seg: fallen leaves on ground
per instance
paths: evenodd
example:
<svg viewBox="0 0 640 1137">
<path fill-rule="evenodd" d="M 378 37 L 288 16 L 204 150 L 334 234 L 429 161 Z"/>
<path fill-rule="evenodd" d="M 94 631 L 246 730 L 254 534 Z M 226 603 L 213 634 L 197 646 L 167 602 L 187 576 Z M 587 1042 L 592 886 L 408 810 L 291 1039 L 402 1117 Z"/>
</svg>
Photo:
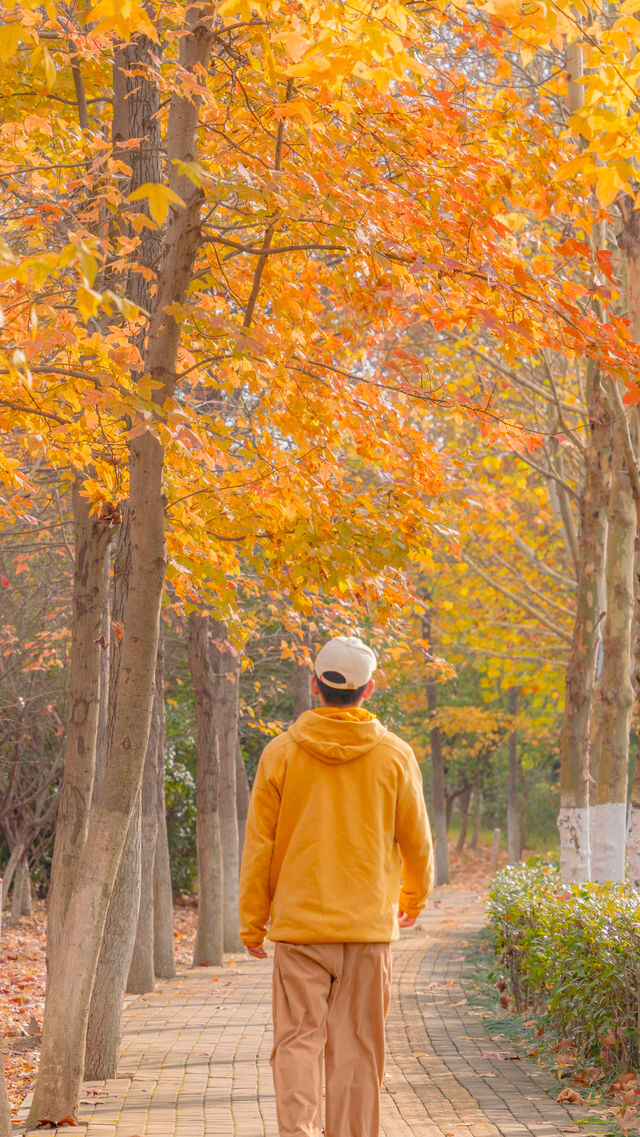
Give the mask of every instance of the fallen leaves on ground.
<svg viewBox="0 0 640 1137">
<path fill-rule="evenodd" d="M 33 1087 L 38 1065 L 46 983 L 46 913 L 43 905 L 36 905 L 32 919 L 23 918 L 16 926 L 5 924 L 2 929 L 1 959 L 2 967 L 2 982 L 0 986 L 0 1039 L 4 1056 L 8 1092 L 13 1111 L 17 1110 L 25 1096 Z M 174 937 L 176 965 L 180 968 L 191 967 L 197 922 L 197 908 L 194 903 L 184 905 L 176 905 L 174 912 Z M 72 1119 L 64 1119 L 57 1124 L 75 1125 Z"/>
<path fill-rule="evenodd" d="M 558 1095 L 556 1100 L 560 1103 L 565 1103 L 581 1106 L 585 1106 L 585 1100 L 578 1091 L 570 1087 L 565 1087 Z"/>
</svg>

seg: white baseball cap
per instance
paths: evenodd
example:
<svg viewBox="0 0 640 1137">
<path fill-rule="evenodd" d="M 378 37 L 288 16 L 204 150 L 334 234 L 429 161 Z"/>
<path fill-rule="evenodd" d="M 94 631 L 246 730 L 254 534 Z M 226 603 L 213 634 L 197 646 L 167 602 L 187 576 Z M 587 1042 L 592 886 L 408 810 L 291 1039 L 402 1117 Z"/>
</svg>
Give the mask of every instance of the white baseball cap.
<svg viewBox="0 0 640 1137">
<path fill-rule="evenodd" d="M 372 650 L 357 637 L 338 636 L 328 641 L 320 650 L 315 661 L 314 668 L 316 676 L 330 688 L 353 690 L 361 688 L 368 683 L 377 666 L 377 659 Z M 331 678 L 326 678 L 327 673 L 332 673 Z M 336 674 L 343 679 L 335 680 Z"/>
</svg>

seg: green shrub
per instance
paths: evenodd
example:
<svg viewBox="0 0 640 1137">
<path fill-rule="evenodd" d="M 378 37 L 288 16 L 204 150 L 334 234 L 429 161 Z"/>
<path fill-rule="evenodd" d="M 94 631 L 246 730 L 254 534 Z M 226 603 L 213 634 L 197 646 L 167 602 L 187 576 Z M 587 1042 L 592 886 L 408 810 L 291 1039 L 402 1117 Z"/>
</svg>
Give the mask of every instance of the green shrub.
<svg viewBox="0 0 640 1137">
<path fill-rule="evenodd" d="M 495 948 L 517 1011 L 533 1011 L 544 1025 L 559 1037 L 571 1039 L 580 1058 L 611 1070 L 638 1066 L 638 1025 L 640 1014 L 640 894 L 623 885 L 593 883 L 564 887 L 554 866 L 549 863 L 526 866 L 510 866 L 494 877 L 489 894 L 489 912 L 495 938 Z"/>
</svg>

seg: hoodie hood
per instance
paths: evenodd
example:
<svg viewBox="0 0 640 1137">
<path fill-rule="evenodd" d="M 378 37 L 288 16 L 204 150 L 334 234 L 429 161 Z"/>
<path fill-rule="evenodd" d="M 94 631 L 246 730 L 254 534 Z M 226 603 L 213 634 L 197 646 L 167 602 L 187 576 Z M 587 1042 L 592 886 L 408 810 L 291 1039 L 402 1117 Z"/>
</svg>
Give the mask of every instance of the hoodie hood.
<svg viewBox="0 0 640 1137">
<path fill-rule="evenodd" d="M 288 733 L 305 751 L 326 764 L 339 764 L 348 762 L 365 754 L 378 744 L 386 733 L 386 729 L 375 716 L 361 707 L 338 708 L 330 707 L 320 707 L 303 713 L 289 729 Z"/>
</svg>

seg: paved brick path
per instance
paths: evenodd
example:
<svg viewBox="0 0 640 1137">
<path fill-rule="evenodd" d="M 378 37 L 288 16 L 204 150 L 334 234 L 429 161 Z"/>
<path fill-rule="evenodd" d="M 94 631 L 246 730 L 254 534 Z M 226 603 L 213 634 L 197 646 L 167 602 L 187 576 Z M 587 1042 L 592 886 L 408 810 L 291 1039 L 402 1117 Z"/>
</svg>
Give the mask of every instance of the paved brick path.
<svg viewBox="0 0 640 1137">
<path fill-rule="evenodd" d="M 183 972 L 176 981 L 161 983 L 155 993 L 128 1001 L 119 1080 L 85 1085 L 79 1128 L 58 1133 L 99 1137 L 277 1137 L 274 1096 L 270 1072 L 270 964 L 236 956 L 223 967 Z M 572 1117 L 543 1091 L 545 1076 L 532 1062 L 509 1060 L 510 1045 L 490 1040 L 483 1029 L 479 1013 L 467 1005 L 458 979 L 466 942 L 484 923 L 483 908 L 477 897 L 439 888 L 419 926 L 404 933 L 394 950 L 393 998 L 387 1026 L 388 1058 L 382 1102 L 382 1137 L 555 1137 L 572 1124 Z"/>
</svg>

